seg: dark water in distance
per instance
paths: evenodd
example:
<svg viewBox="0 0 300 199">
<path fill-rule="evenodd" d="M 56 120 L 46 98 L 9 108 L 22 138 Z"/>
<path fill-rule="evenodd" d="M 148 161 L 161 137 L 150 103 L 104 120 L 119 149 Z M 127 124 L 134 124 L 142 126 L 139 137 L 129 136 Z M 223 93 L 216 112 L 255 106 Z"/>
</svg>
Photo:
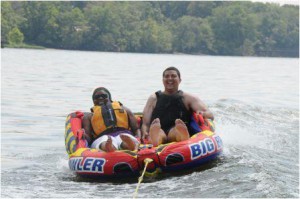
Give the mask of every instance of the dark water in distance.
<svg viewBox="0 0 300 199">
<path fill-rule="evenodd" d="M 51 50 L 1 49 L 1 198 L 132 198 L 138 181 L 122 183 L 115 182 L 101 183 L 77 178 L 68 168 L 68 158 L 64 145 L 64 125 L 67 114 L 76 110 L 88 111 L 92 104 L 91 95 L 94 88 L 104 86 L 110 89 L 113 99 L 120 101 L 135 112 L 142 111 L 148 97 L 152 92 L 163 89 L 162 73 L 165 68 L 172 65 L 178 67 L 181 72 L 182 80 L 180 87 L 183 91 L 196 94 L 208 105 L 215 115 L 216 131 L 224 141 L 224 154 L 218 161 L 204 169 L 184 175 L 171 176 L 142 183 L 139 190 L 138 198 L 262 198 L 299 198 L 299 59 L 283 58 L 230 57 L 210 56 L 115 53 Z"/>
</svg>

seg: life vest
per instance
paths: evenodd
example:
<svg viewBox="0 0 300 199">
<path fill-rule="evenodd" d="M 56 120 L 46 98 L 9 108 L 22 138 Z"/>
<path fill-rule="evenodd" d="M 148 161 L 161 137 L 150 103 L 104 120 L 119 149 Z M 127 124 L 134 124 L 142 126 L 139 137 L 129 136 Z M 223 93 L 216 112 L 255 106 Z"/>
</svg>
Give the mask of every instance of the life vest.
<svg viewBox="0 0 300 199">
<path fill-rule="evenodd" d="M 160 120 L 161 128 L 165 131 L 166 135 L 170 129 L 175 126 L 175 121 L 176 119 L 180 119 L 185 123 L 189 130 L 189 124 L 191 120 L 192 112 L 188 110 L 185 106 L 183 102 L 183 93 L 182 91 L 178 91 L 178 92 L 172 95 L 168 95 L 164 94 L 160 91 L 155 92 L 157 99 L 156 105 L 153 111 L 151 119 L 151 123 L 155 118 L 159 118 Z"/>
<path fill-rule="evenodd" d="M 94 131 L 94 136 L 95 138 L 99 136 L 102 133 L 109 129 L 118 127 L 119 128 L 129 129 L 129 122 L 127 113 L 125 109 L 120 105 L 123 105 L 119 102 L 114 101 L 110 104 L 101 106 L 97 105 L 92 108 L 93 115 L 91 119 L 92 126 Z"/>
</svg>

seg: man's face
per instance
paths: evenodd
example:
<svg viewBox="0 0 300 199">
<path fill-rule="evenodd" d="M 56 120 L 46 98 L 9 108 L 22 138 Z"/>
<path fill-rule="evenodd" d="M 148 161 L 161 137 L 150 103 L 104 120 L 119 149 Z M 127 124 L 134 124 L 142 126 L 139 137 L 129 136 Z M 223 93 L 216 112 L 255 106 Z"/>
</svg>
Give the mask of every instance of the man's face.
<svg viewBox="0 0 300 199">
<path fill-rule="evenodd" d="M 178 90 L 179 85 L 181 81 L 181 80 L 178 75 L 176 71 L 174 70 L 168 70 L 167 72 L 166 70 L 163 76 L 163 82 L 165 89 L 165 91 L 170 93 L 177 92 Z"/>
</svg>

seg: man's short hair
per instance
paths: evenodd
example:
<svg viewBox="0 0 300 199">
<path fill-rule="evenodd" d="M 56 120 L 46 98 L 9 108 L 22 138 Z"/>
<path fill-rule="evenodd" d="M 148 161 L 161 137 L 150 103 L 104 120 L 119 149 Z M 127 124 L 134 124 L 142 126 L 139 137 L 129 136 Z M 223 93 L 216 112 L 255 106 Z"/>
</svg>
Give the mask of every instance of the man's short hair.
<svg viewBox="0 0 300 199">
<path fill-rule="evenodd" d="M 172 66 L 167 68 L 163 71 L 163 77 L 164 77 L 165 72 L 171 70 L 177 71 L 176 72 L 180 79 L 181 79 L 180 71 L 176 68 L 176 67 Z"/>
</svg>

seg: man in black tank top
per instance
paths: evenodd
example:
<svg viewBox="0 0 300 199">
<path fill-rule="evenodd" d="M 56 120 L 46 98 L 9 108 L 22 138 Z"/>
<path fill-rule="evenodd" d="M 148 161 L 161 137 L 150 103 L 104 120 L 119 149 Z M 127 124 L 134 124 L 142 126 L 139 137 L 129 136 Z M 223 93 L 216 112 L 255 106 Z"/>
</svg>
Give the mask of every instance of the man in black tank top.
<svg viewBox="0 0 300 199">
<path fill-rule="evenodd" d="M 178 69 L 174 67 L 168 67 L 163 73 L 163 77 L 164 91 L 159 91 L 153 94 L 149 97 L 145 107 L 143 111 L 143 121 L 142 130 L 143 138 L 148 138 L 151 143 L 155 146 L 159 146 L 157 145 L 170 142 L 177 142 L 187 140 L 190 136 L 189 131 L 190 127 L 190 123 L 193 112 L 204 115 L 202 116 L 209 119 L 213 119 L 213 114 L 201 100 L 197 97 L 191 94 L 179 90 L 179 85 L 181 81 L 180 73 Z"/>
<path fill-rule="evenodd" d="M 157 100 L 156 105 L 152 113 L 151 119 L 150 121 L 151 123 L 155 120 L 153 119 L 160 118 L 161 128 L 166 133 L 168 133 L 170 129 L 174 127 L 176 123 L 174 123 L 176 119 L 181 119 L 186 125 L 187 127 L 190 122 L 192 114 L 192 112 L 186 108 L 183 102 L 183 92 L 180 90 L 175 93 L 176 94 L 169 95 L 162 93 L 164 92 L 159 91 L 155 92 Z"/>
</svg>

